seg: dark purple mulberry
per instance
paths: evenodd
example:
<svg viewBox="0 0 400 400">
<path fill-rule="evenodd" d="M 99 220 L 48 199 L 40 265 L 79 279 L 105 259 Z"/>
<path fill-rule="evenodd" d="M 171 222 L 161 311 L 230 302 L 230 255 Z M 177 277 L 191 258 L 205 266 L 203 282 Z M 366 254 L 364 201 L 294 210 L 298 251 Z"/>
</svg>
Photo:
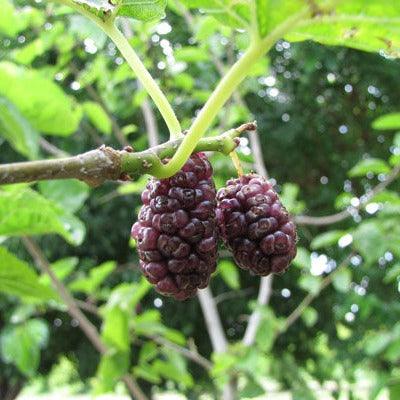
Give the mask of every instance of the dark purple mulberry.
<svg viewBox="0 0 400 400">
<path fill-rule="evenodd" d="M 148 182 L 146 189 L 141 196 L 143 205 L 139 213 L 138 220 L 132 227 L 132 237 L 136 239 L 141 269 L 146 278 L 153 284 L 158 292 L 183 300 L 195 295 L 198 288 L 204 288 L 208 285 L 211 274 L 215 271 L 217 258 L 217 232 L 215 216 L 216 202 L 216 193 L 214 184 L 212 180 L 212 168 L 206 156 L 202 152 L 191 156 L 182 169 L 175 175 L 167 179 L 158 180 L 153 178 Z"/>
<path fill-rule="evenodd" d="M 240 267 L 257 275 L 265 276 L 271 273 L 280 273 L 285 271 L 296 254 L 296 242 L 297 238 L 295 226 L 270 183 L 264 178 L 255 174 L 249 174 L 236 179 L 229 180 L 226 187 L 219 190 L 217 196 L 217 220 L 221 236 L 228 249 L 232 251 L 235 260 Z"/>
</svg>

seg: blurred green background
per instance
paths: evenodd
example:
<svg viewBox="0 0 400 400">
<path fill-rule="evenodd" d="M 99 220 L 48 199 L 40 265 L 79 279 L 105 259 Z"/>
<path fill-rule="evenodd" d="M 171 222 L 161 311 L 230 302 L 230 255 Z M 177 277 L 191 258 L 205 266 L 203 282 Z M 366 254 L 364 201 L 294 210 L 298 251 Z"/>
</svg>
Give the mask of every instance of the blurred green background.
<svg viewBox="0 0 400 400">
<path fill-rule="evenodd" d="M 241 343 L 251 312 L 255 309 L 260 280 L 238 269 L 224 249 L 211 288 L 229 345 L 224 353 L 214 353 L 198 298 L 180 303 L 160 296 L 141 279 L 134 243 L 129 239 L 131 225 L 135 221 L 146 176 L 132 183 L 108 183 L 95 189 L 73 180 L 0 187 L 0 400 L 56 392 L 59 396 L 108 393 L 127 394 L 119 378 L 130 372 L 147 396 L 173 392 L 189 399 L 221 399 L 221 389 L 232 379 L 238 383 L 238 398 L 279 399 L 280 392 L 293 399 L 400 399 L 400 204 L 398 175 L 400 158 L 400 114 L 384 115 L 400 111 L 400 62 L 385 55 L 307 42 L 295 43 L 280 40 L 267 57 L 255 65 L 252 74 L 228 104 L 209 135 L 215 135 L 248 121 L 256 120 L 263 161 L 286 206 L 294 215 L 327 216 L 346 210 L 335 224 L 298 217 L 299 254 L 286 274 L 273 279 L 269 304 L 258 308 L 261 323 L 252 347 Z M 104 143 L 119 149 L 128 144 L 141 151 L 157 136 L 160 143 L 169 138 L 158 113 L 116 49 L 96 26 L 67 8 L 40 1 L 0 0 L 0 163 L 83 153 Z M 126 19 L 121 24 L 126 35 L 135 32 L 130 41 L 164 89 L 185 129 L 210 95 L 226 65 L 231 65 L 248 43 L 246 35 L 201 12 L 189 11 L 181 4 L 171 0 L 164 20 L 146 23 Z M 80 329 L 79 321 L 70 317 L 39 265 L 44 259 L 77 300 L 112 352 L 101 357 Z M 211 156 L 217 187 L 236 174 L 229 158 L 215 153 Z M 253 143 L 244 135 L 238 152 L 246 171 L 256 170 Z M 26 236 L 33 236 L 42 258 L 27 246 Z M 186 352 L 206 358 L 206 366 L 188 357 Z"/>
</svg>

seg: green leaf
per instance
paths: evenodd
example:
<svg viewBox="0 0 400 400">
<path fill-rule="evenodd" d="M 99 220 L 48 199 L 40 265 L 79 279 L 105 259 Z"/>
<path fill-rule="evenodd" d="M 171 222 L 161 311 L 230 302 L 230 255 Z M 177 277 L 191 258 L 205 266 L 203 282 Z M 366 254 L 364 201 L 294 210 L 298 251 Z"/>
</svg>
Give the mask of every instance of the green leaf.
<svg viewBox="0 0 400 400">
<path fill-rule="evenodd" d="M 72 0 L 76 5 L 96 16 L 104 20 L 111 15 L 115 8 L 114 3 L 110 1 L 104 0 Z"/>
<path fill-rule="evenodd" d="M 56 41 L 61 35 L 64 31 L 64 25 L 59 21 L 54 23 L 51 30 L 46 30 L 42 31 L 39 37 L 31 41 L 27 44 L 12 51 L 11 55 L 13 60 L 15 60 L 19 64 L 29 65 L 38 57 L 47 51 L 52 48 Z"/>
<path fill-rule="evenodd" d="M 384 351 L 387 346 L 391 343 L 392 339 L 392 334 L 389 332 L 376 332 L 367 337 L 365 341 L 363 346 L 365 353 L 371 356 L 376 355 Z"/>
<path fill-rule="evenodd" d="M 399 3 L 391 0 L 372 0 L 368 1 L 356 1 L 342 2 L 333 7 L 334 11 L 319 15 L 314 18 L 303 21 L 292 30 L 286 37 L 289 41 L 297 41 L 312 40 L 322 44 L 329 45 L 344 46 L 372 52 L 382 52 L 391 57 L 400 57 L 400 37 L 400 7 Z"/>
<path fill-rule="evenodd" d="M 244 387 L 240 392 L 240 398 L 252 398 L 261 396 L 265 394 L 265 389 L 261 386 L 255 381 L 253 380 L 249 380 Z"/>
<path fill-rule="evenodd" d="M 148 341 L 141 347 L 139 355 L 139 364 L 143 364 L 148 362 L 152 360 L 158 355 L 159 351 L 159 350 L 157 346 L 154 342 L 150 341 Z"/>
<path fill-rule="evenodd" d="M 249 26 L 250 22 L 250 13 L 251 15 L 249 4 L 245 2 L 238 2 L 234 0 L 184 0 L 182 1 L 188 8 L 193 9 L 200 8 L 204 10 L 223 24 L 236 28 L 245 28 Z"/>
<path fill-rule="evenodd" d="M 400 129 L 400 112 L 395 112 L 397 113 L 391 113 L 383 115 L 374 120 L 372 124 L 372 127 L 377 130 L 389 130 Z"/>
<path fill-rule="evenodd" d="M 120 15 L 130 17 L 138 20 L 145 21 L 149 21 L 161 19 L 165 16 L 165 9 L 167 4 L 167 0 L 150 0 L 152 1 L 144 0 L 121 0 L 119 4 L 118 10 L 117 14 Z"/>
<path fill-rule="evenodd" d="M 400 383 L 395 383 L 390 385 L 389 386 L 389 399 L 392 400 L 398 400 L 400 397 Z"/>
<path fill-rule="evenodd" d="M 333 245 L 336 245 L 338 241 L 346 232 L 347 231 L 339 230 L 333 230 L 331 231 L 325 232 L 319 235 L 315 236 L 310 245 L 312 249 L 319 249 L 325 247 L 329 247 Z"/>
<path fill-rule="evenodd" d="M 160 376 L 155 367 L 151 365 L 144 363 L 140 365 L 135 367 L 134 367 L 133 371 L 134 375 L 143 379 L 155 385 L 156 385 L 160 384 L 161 380 Z"/>
<path fill-rule="evenodd" d="M 96 267 L 90 269 L 89 275 L 75 280 L 69 285 L 69 289 L 76 292 L 82 292 L 88 294 L 93 294 L 100 286 L 116 267 L 116 262 L 110 261 L 102 264 Z"/>
<path fill-rule="evenodd" d="M 37 235 L 56 233 L 62 236 L 70 243 L 76 245 L 80 244 L 83 240 L 85 232 L 85 228 L 81 221 L 56 204 L 46 199 L 35 191 L 29 188 L 4 191 L 0 190 L 0 235 L 8 236 Z"/>
<path fill-rule="evenodd" d="M 223 260 L 218 263 L 218 270 L 221 275 L 221 277 L 227 285 L 228 286 L 232 289 L 238 289 L 240 288 L 240 284 L 238 268 L 232 261 L 227 260 Z"/>
<path fill-rule="evenodd" d="M 292 15 L 300 11 L 304 6 L 304 1 L 298 0 L 255 0 L 257 18 L 258 30 L 261 37 L 265 37 L 269 33 L 276 27 L 281 23 Z"/>
<path fill-rule="evenodd" d="M 353 234 L 353 245 L 356 250 L 364 257 L 367 262 L 373 262 L 379 259 L 385 252 L 387 248 L 387 242 L 385 234 L 380 225 L 378 221 L 368 221 L 360 224 Z"/>
<path fill-rule="evenodd" d="M 18 66 L 9 62 L 0 62 L 0 74 L 2 78 L 0 81 L 0 94 L 8 99 L 18 108 L 21 113 L 32 125 L 36 130 L 49 134 L 63 136 L 69 135 L 75 132 L 78 127 L 82 115 L 82 111 L 78 104 L 70 97 L 66 95 L 59 86 L 36 70 L 29 69 Z"/>
<path fill-rule="evenodd" d="M 167 359 L 166 361 L 158 359 L 153 362 L 153 366 L 155 370 L 158 374 L 166 379 L 170 379 L 181 384 L 185 387 L 189 388 L 193 386 L 194 382 L 192 376 L 188 372 L 186 366 L 186 360 L 180 354 L 175 352 L 171 352 L 169 348 L 163 351 Z"/>
<path fill-rule="evenodd" d="M 125 352 L 129 351 L 130 346 L 129 323 L 129 319 L 130 315 L 125 311 L 118 307 L 110 308 L 105 312 L 103 314 L 104 317 L 101 336 L 105 343 L 110 346 L 120 351 Z"/>
<path fill-rule="evenodd" d="M 297 200 L 299 193 L 300 189 L 298 185 L 291 183 L 285 183 L 282 188 L 281 199 L 282 202 L 290 213 L 297 214 L 301 213 L 305 208 L 305 203 Z"/>
<path fill-rule="evenodd" d="M 21 114 L 13 104 L 9 102 L 6 98 L 0 97 L 0 135 L 4 137 L 16 151 L 20 152 L 23 155 L 31 159 L 37 158 L 38 152 L 38 146 L 39 136 L 29 123 Z"/>
<path fill-rule="evenodd" d="M 0 293 L 3 293 L 20 297 L 21 299 L 46 301 L 47 300 L 53 300 L 58 298 L 57 294 L 50 288 L 39 281 L 39 278 L 34 269 L 26 263 L 18 258 L 13 254 L 9 252 L 5 248 L 0 246 Z"/>
<path fill-rule="evenodd" d="M 128 372 L 129 368 L 129 352 L 111 352 L 102 356 L 99 364 L 94 383 L 94 390 L 95 394 L 110 392 L 114 390 L 116 384 L 120 379 L 124 375 Z"/>
<path fill-rule="evenodd" d="M 22 28 L 21 23 L 22 22 L 17 13 L 13 5 L 12 1 L 6 0 L 0 0 L 0 7 L 1 11 L 0 16 L 0 33 L 8 36 L 12 38 L 15 37 Z"/>
<path fill-rule="evenodd" d="M 19 325 L 14 326 L 12 325 L 7 326 L 0 334 L 0 350 L 1 356 L 6 363 L 11 363 L 17 366 L 20 371 L 25 375 L 32 378 L 36 372 L 39 365 L 40 357 L 40 351 L 46 344 L 48 340 L 48 328 L 45 321 L 38 319 L 31 319 Z"/>
<path fill-rule="evenodd" d="M 143 277 L 142 278 L 139 283 L 123 283 L 117 286 L 113 289 L 105 306 L 105 308 L 112 308 L 116 306 L 124 310 L 132 313 L 135 307 L 146 294 L 147 294 L 151 287 L 150 283 Z"/>
<path fill-rule="evenodd" d="M 83 109 L 86 115 L 89 119 L 91 123 L 95 126 L 95 128 L 104 134 L 108 135 L 111 134 L 112 128 L 112 124 L 110 119 L 108 115 L 102 107 L 97 103 L 88 101 L 83 104 Z"/>
<path fill-rule="evenodd" d="M 383 160 L 375 158 L 369 158 L 360 161 L 347 173 L 351 177 L 360 177 L 364 176 L 369 173 L 379 174 L 382 173 L 387 173 L 391 170 L 387 163 Z"/>
<path fill-rule="evenodd" d="M 39 190 L 46 198 L 55 202 L 71 213 L 74 213 L 80 209 L 88 197 L 90 189 L 85 183 L 72 179 L 67 180 L 57 181 L 58 180 L 50 181 L 43 181 L 39 183 Z"/>
<path fill-rule="evenodd" d="M 293 259 L 293 264 L 297 267 L 305 270 L 308 271 L 311 269 L 311 256 L 308 250 L 302 247 L 297 248 L 297 254 L 294 260 Z"/>
<path fill-rule="evenodd" d="M 119 185 L 117 189 L 118 193 L 122 195 L 133 194 L 141 194 L 145 188 L 146 185 L 148 181 L 148 178 L 144 175 L 138 179 L 138 180 L 124 184 Z"/>
<path fill-rule="evenodd" d="M 350 288 L 350 287 L 352 279 L 351 269 L 342 267 L 341 269 L 336 272 L 333 273 L 333 282 L 332 280 L 333 285 L 337 291 L 342 292 L 348 292 Z"/>
<path fill-rule="evenodd" d="M 210 58 L 209 52 L 202 48 L 194 46 L 185 46 L 187 47 L 182 47 L 178 49 L 174 52 L 174 55 L 177 61 L 181 61 L 191 63 L 199 62 L 204 61 L 208 62 Z"/>
<path fill-rule="evenodd" d="M 64 281 L 74 270 L 78 264 L 79 260 L 77 257 L 69 257 L 58 260 L 50 265 L 51 269 L 56 276 L 59 280 Z M 49 275 L 42 275 L 39 282 L 47 286 L 51 286 L 51 281 Z"/>
<path fill-rule="evenodd" d="M 303 312 L 301 316 L 301 317 L 308 328 L 314 326 L 318 319 L 318 313 L 314 308 L 310 307 L 306 307 Z"/>
<path fill-rule="evenodd" d="M 107 35 L 93 22 L 88 19 L 88 18 L 81 15 L 73 15 L 70 19 L 69 31 L 77 36 L 77 38 L 83 41 L 88 38 L 92 39 L 94 43 L 97 48 L 102 49 L 107 41 Z M 99 60 L 94 60 L 94 66 L 92 63 L 88 68 L 96 69 L 103 60 L 103 59 L 100 55 Z"/>
<path fill-rule="evenodd" d="M 310 275 L 306 274 L 308 275 L 302 275 L 299 280 L 299 286 L 304 290 L 314 295 L 318 294 L 320 290 L 321 284 L 321 278 L 317 276 Z"/>
<path fill-rule="evenodd" d="M 394 281 L 399 278 L 400 278 L 400 263 L 397 263 L 391 267 L 387 272 L 383 280 L 385 283 L 389 283 Z"/>
</svg>

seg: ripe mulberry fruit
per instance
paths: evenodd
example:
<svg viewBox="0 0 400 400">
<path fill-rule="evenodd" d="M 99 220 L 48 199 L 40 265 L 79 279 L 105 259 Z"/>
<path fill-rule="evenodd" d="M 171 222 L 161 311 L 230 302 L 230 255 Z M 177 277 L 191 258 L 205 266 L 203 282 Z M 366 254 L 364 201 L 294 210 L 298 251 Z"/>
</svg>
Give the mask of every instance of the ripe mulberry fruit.
<svg viewBox="0 0 400 400">
<path fill-rule="evenodd" d="M 216 203 L 216 192 L 212 177 L 212 167 L 204 153 L 198 153 L 191 156 L 180 171 L 175 175 L 167 179 L 160 180 L 152 178 L 148 183 L 141 197 L 143 205 L 139 213 L 138 220 L 133 226 L 131 236 L 136 239 L 141 270 L 150 283 L 154 284 L 157 291 L 180 300 L 186 299 L 195 295 L 198 288 L 204 288 L 208 285 L 210 277 L 216 268 L 218 240 L 215 217 Z"/>
<path fill-rule="evenodd" d="M 271 273 L 281 273 L 285 271 L 296 254 L 296 242 L 297 238 L 295 226 L 271 185 L 265 178 L 255 174 L 249 174 L 227 181 L 227 186 L 219 190 L 217 196 L 217 221 L 221 236 L 226 246 L 233 254 L 235 261 L 240 267 L 257 275 L 265 276 Z"/>
</svg>

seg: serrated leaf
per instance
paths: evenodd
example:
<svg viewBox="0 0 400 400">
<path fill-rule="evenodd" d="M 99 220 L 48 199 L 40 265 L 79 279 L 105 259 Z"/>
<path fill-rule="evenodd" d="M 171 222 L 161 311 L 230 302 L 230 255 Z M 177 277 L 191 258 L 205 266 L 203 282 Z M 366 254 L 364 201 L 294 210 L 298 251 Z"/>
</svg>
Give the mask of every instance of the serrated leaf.
<svg viewBox="0 0 400 400">
<path fill-rule="evenodd" d="M 383 160 L 375 158 L 369 158 L 360 161 L 347 173 L 351 177 L 360 177 L 364 176 L 369 173 L 379 174 L 382 173 L 387 173 L 391 170 L 387 163 Z"/>
<path fill-rule="evenodd" d="M 60 235 L 72 244 L 79 245 L 83 240 L 85 233 L 85 228 L 81 221 L 53 202 L 48 200 L 35 191 L 29 188 L 5 191 L 0 190 L 0 235 L 8 236 L 39 235 L 55 233 Z"/>
<path fill-rule="evenodd" d="M 21 67 L 6 61 L 0 63 L 0 74 L 2 78 L 0 81 L 0 95 L 5 97 L 15 105 L 23 116 L 27 119 L 36 130 L 49 134 L 63 136 L 69 135 L 76 131 L 82 115 L 82 111 L 78 104 L 70 97 L 65 94 L 61 88 L 50 79 L 41 75 L 38 71 Z"/>
<path fill-rule="evenodd" d="M 17 366 L 20 371 L 26 376 L 31 377 L 35 374 L 39 365 L 40 357 L 40 350 L 44 347 L 48 340 L 48 328 L 45 321 L 38 319 L 33 319 L 16 326 L 10 325 L 5 328 L 1 333 L 0 338 L 0 350 L 1 356 L 6 363 L 11 363 Z"/>
<path fill-rule="evenodd" d="M 223 260 L 218 263 L 218 270 L 221 275 L 221 277 L 227 285 L 228 286 L 232 289 L 239 289 L 240 287 L 238 268 L 234 263 L 228 260 Z"/>
<path fill-rule="evenodd" d="M 83 109 L 90 122 L 94 125 L 96 129 L 103 133 L 107 135 L 111 134 L 112 128 L 112 124 L 110 119 L 108 115 L 102 107 L 97 103 L 88 101 L 83 104 Z"/>
<path fill-rule="evenodd" d="M 346 231 L 340 230 L 333 230 L 331 231 L 325 232 L 321 234 L 316 236 L 312 241 L 310 247 L 313 249 L 319 249 L 325 247 L 329 247 L 333 245 L 336 245 L 339 239 L 345 234 L 346 234 Z"/>
<path fill-rule="evenodd" d="M 344 46 L 372 52 L 380 52 L 384 53 L 390 57 L 400 57 L 400 4 L 391 0 L 373 0 L 366 1 L 342 2 L 333 7 L 333 11 L 325 13 L 321 13 L 312 19 L 304 20 L 293 29 L 286 37 L 289 41 L 297 41 L 312 40 L 322 44 L 329 45 Z"/>
<path fill-rule="evenodd" d="M 120 0 L 119 7 L 117 13 L 119 15 L 130 17 L 139 20 L 147 22 L 148 21 L 157 20 L 163 18 L 165 15 L 165 9 L 167 4 L 167 0 Z"/>
<path fill-rule="evenodd" d="M 372 127 L 377 130 L 387 130 L 400 129 L 400 112 L 395 112 L 397 113 L 391 113 L 383 115 L 374 120 L 372 124 Z"/>
<path fill-rule="evenodd" d="M 38 154 L 38 147 L 39 135 L 13 104 L 4 97 L 0 97 L 0 135 L 4 137 L 16 151 L 29 158 L 30 159 L 35 159 Z"/>
<path fill-rule="evenodd" d="M 57 299 L 58 295 L 51 288 L 40 282 L 39 278 L 34 269 L 25 262 L 16 257 L 15 255 L 9 252 L 5 248 L 0 246 L 0 292 L 10 295 L 16 296 L 24 300 L 36 300 L 44 301 Z"/>
</svg>

